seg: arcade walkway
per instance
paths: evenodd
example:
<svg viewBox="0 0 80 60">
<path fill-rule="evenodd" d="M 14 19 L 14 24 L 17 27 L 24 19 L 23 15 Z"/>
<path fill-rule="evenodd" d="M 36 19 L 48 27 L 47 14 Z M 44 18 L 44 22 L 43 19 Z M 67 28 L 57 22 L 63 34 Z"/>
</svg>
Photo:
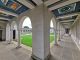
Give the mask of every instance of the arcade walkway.
<svg viewBox="0 0 80 60">
<path fill-rule="evenodd" d="M 59 46 L 54 46 L 51 48 L 51 52 L 52 56 L 50 60 L 80 60 L 80 52 L 75 44 L 71 38 L 72 37 L 66 36 L 65 35 L 61 41 L 59 41 Z M 12 44 L 7 44 L 4 42 L 0 42 L 0 60 L 32 60 L 30 59 L 31 51 L 24 49 L 26 48 L 15 49 L 16 45 Z"/>
<path fill-rule="evenodd" d="M 61 41 L 59 41 L 58 45 L 59 43 L 59 46 L 55 46 L 55 44 L 52 48 L 51 51 L 53 58 L 52 56 L 51 60 L 80 60 L 80 52 L 73 40 L 72 40 L 70 36 L 65 35 Z"/>
</svg>

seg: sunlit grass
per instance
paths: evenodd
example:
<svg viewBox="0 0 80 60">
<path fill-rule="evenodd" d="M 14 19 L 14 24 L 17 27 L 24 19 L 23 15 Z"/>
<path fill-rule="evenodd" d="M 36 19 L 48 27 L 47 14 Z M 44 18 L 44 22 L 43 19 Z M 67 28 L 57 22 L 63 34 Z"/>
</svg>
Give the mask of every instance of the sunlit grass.
<svg viewBox="0 0 80 60">
<path fill-rule="evenodd" d="M 30 47 L 32 47 L 32 34 L 28 34 L 30 35 L 22 35 L 21 38 L 21 43 Z M 50 35 L 50 43 L 54 41 L 54 34 L 52 32 Z"/>
</svg>

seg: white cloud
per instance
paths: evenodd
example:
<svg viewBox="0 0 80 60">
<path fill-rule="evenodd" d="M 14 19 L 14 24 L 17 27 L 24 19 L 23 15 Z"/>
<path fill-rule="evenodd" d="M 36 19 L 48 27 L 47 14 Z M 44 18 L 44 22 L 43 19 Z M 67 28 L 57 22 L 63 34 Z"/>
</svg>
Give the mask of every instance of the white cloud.
<svg viewBox="0 0 80 60">
<path fill-rule="evenodd" d="M 50 26 L 50 27 L 54 27 L 53 24 L 52 20 L 51 19 Z"/>
<path fill-rule="evenodd" d="M 22 27 L 27 26 L 31 28 L 32 28 L 31 22 L 29 17 L 27 17 L 24 21 Z"/>
</svg>

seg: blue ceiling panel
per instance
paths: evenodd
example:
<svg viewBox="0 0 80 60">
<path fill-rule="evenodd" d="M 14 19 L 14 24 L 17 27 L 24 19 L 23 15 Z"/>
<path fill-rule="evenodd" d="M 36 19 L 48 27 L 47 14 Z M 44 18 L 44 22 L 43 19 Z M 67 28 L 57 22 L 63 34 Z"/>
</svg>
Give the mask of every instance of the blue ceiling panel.
<svg viewBox="0 0 80 60">
<path fill-rule="evenodd" d="M 16 13 L 17 12 L 8 7 L 3 3 L 2 2 L 1 0 L 0 1 L 0 8 L 8 11 Z"/>
<path fill-rule="evenodd" d="M 62 15 L 71 14 L 72 13 L 80 12 L 80 2 L 76 2 L 75 10 L 72 11 L 69 11 L 61 14 L 59 13 L 59 10 L 60 8 L 56 9 L 52 11 L 53 13 L 57 18 L 58 16 L 62 16 Z M 64 6 L 65 7 L 65 6 Z M 62 8 L 62 7 L 61 8 Z"/>
<path fill-rule="evenodd" d="M 8 0 L 8 1 L 5 5 L 5 2 L 3 2 L 0 0 L 0 9 L 10 11 L 10 12 L 18 14 L 18 15 L 28 10 L 29 8 L 25 6 L 16 0 Z M 0 15 L 0 16 L 11 19 L 15 16 L 7 15 L 3 14 L 2 16 L 2 12 Z"/>
<path fill-rule="evenodd" d="M 17 11 L 16 9 L 16 13 L 19 14 L 23 13 L 24 12 L 30 8 L 24 7 L 26 6 L 21 6 Z"/>
<path fill-rule="evenodd" d="M 0 5 L 3 5 L 2 1 L 0 0 Z"/>
</svg>

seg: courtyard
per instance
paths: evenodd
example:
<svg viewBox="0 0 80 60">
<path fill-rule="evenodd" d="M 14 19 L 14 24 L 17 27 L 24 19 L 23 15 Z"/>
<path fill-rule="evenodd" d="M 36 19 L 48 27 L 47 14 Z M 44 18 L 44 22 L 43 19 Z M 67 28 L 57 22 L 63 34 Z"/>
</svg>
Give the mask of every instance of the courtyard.
<svg viewBox="0 0 80 60">
<path fill-rule="evenodd" d="M 27 46 L 32 47 L 32 34 L 23 34 L 25 35 L 21 35 L 21 42 L 22 44 Z M 51 44 L 54 40 L 54 33 L 50 33 L 50 42 Z"/>
</svg>

